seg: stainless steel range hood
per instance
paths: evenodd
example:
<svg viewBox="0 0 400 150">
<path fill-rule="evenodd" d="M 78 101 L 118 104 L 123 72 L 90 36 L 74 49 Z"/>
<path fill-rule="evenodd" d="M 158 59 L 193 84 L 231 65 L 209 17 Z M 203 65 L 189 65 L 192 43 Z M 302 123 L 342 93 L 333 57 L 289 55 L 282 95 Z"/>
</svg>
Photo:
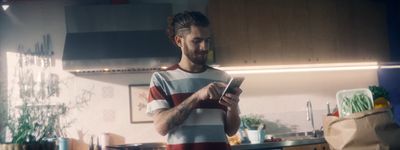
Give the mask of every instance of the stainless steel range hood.
<svg viewBox="0 0 400 150">
<path fill-rule="evenodd" d="M 114 73 L 129 72 L 149 72 L 157 70 L 164 66 L 168 66 L 178 62 L 180 52 L 168 39 L 165 33 L 166 23 L 166 19 L 172 12 L 170 4 L 136 4 L 134 5 L 107 5 L 85 6 L 69 6 L 65 8 L 67 28 L 67 32 L 62 61 L 63 61 L 63 69 L 75 73 L 97 73 L 110 72 Z"/>
</svg>

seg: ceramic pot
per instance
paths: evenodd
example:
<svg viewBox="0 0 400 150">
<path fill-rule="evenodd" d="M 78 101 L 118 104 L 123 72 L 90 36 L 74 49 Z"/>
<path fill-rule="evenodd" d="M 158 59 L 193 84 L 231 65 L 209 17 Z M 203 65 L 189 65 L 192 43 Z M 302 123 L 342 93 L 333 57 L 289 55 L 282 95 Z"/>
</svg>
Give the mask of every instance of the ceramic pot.
<svg viewBox="0 0 400 150">
<path fill-rule="evenodd" d="M 255 144 L 263 143 L 265 139 L 265 131 L 263 130 L 247 130 L 247 134 L 250 141 L 250 143 Z"/>
</svg>

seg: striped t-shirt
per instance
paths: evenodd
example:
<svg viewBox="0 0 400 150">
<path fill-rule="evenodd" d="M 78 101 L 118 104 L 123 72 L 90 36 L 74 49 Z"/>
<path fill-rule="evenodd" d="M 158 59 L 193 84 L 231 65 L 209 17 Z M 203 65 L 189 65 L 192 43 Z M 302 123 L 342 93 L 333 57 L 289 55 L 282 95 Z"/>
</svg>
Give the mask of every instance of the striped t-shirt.
<svg viewBox="0 0 400 150">
<path fill-rule="evenodd" d="M 212 150 L 216 149 L 221 150 L 230 149 L 224 128 L 224 116 L 227 108 L 217 102 L 217 100 L 206 100 L 200 102 L 196 108 L 191 113 L 187 119 L 179 126 L 170 131 L 167 135 L 167 149 L 174 150 Z M 176 106 L 193 94 L 210 83 L 215 82 L 228 82 L 229 76 L 225 72 L 209 67 L 205 71 L 198 73 L 192 73 L 182 70 L 177 64 L 164 71 L 156 72 L 152 75 L 147 107 L 147 113 L 151 114 L 156 110 L 162 108 L 171 108 Z"/>
</svg>

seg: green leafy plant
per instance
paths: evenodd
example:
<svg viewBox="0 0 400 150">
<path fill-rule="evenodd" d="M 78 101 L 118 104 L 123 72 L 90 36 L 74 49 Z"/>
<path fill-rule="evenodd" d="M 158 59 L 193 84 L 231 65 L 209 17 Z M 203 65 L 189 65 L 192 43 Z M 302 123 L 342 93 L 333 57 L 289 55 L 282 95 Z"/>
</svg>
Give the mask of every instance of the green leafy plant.
<svg viewBox="0 0 400 150">
<path fill-rule="evenodd" d="M 261 115 L 253 114 L 247 114 L 249 115 L 245 115 L 241 117 L 241 121 L 242 121 L 245 128 L 252 130 L 257 130 L 259 126 L 264 124 L 263 118 L 265 118 Z"/>
<path fill-rule="evenodd" d="M 93 93 L 89 90 L 82 90 L 78 95 L 76 101 L 73 101 L 67 104 L 63 103 L 55 104 L 51 104 L 47 101 L 42 101 L 38 100 L 32 101 L 32 99 L 24 99 L 22 105 L 15 107 L 11 108 L 8 114 L 8 119 L 5 126 L 9 129 L 11 136 L 11 141 L 8 143 L 21 144 L 33 144 L 37 143 L 42 144 L 47 143 L 49 139 L 53 139 L 59 137 L 66 137 L 64 130 L 69 127 L 75 120 L 65 120 L 61 123 L 61 119 L 67 115 L 72 109 L 79 109 L 86 105 L 90 100 Z"/>
<path fill-rule="evenodd" d="M 371 91 L 373 95 L 373 99 L 375 100 L 380 97 L 382 97 L 386 99 L 387 100 L 389 100 L 389 94 L 387 90 L 382 87 L 374 85 L 373 86 L 369 86 L 369 90 Z"/>
<path fill-rule="evenodd" d="M 89 90 L 81 90 L 81 93 L 78 94 L 76 101 L 73 101 L 67 104 L 63 103 L 52 105 L 46 102 L 24 100 L 22 105 L 15 107 L 10 109 L 7 122 L 6 120 L 6 126 L 9 130 L 11 135 L 11 141 L 8 143 L 21 144 L 31 144 L 38 143 L 40 144 L 47 143 L 49 139 L 53 139 L 57 137 L 66 137 L 64 130 L 69 127 L 75 120 L 64 120 L 64 122 L 61 122 L 61 118 L 65 117 L 73 109 L 80 109 L 84 107 L 90 100 L 93 93 Z"/>
<path fill-rule="evenodd" d="M 11 143 L 18 144 L 47 143 L 48 139 L 56 136 L 56 132 L 61 128 L 59 120 L 68 110 L 67 106 L 62 103 L 56 103 L 52 102 L 52 98 L 57 96 L 59 92 L 59 79 L 57 74 L 51 73 L 48 69 L 50 60 L 53 55 L 41 55 L 25 53 L 19 53 L 14 56 L 18 58 L 18 62 L 15 67 L 15 82 L 11 83 L 12 89 L 7 97 L 8 103 L 8 112 L 6 126 L 7 127 L 11 137 L 11 141 L 6 141 Z"/>
<path fill-rule="evenodd" d="M 49 143 L 52 139 L 59 137 L 65 137 L 64 129 L 70 126 L 74 120 L 67 120 L 66 115 L 73 109 L 80 109 L 89 102 L 93 93 L 89 90 L 83 90 L 77 95 L 75 100 L 67 100 L 68 104 L 58 100 L 61 90 L 60 86 L 62 82 L 66 86 L 68 85 L 66 81 L 60 80 L 58 74 L 52 72 L 51 67 L 54 67 L 53 60 L 53 53 L 48 50 L 43 53 L 43 50 L 38 50 L 39 54 L 27 53 L 23 51 L 13 56 L 18 59 L 17 64 L 15 64 L 14 77 L 11 81 L 13 81 L 10 85 L 9 95 L 7 97 L 8 104 L 6 116 L 7 119 L 6 124 L 7 131 L 10 133 L 7 143 L 30 145 Z"/>
<path fill-rule="evenodd" d="M 38 106 L 40 105 L 30 105 L 25 101 L 21 106 L 15 109 L 17 111 L 14 113 L 9 113 L 11 114 L 7 123 L 7 126 L 10 130 L 12 137 L 11 143 L 21 144 L 30 143 L 42 143 L 46 142 L 47 138 L 57 137 L 57 131 L 61 130 L 66 127 L 62 127 L 58 120 L 62 116 L 66 114 L 68 108 L 64 104 L 54 106 L 50 105 Z"/>
</svg>

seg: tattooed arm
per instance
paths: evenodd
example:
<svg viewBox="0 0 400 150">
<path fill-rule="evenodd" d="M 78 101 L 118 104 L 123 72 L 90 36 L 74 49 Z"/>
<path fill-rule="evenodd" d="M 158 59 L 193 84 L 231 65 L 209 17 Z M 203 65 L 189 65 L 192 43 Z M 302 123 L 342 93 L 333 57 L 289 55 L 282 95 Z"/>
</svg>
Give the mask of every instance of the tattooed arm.
<svg viewBox="0 0 400 150">
<path fill-rule="evenodd" d="M 210 84 L 201 89 L 186 99 L 181 103 L 173 108 L 167 109 L 166 108 L 157 110 L 155 111 L 153 121 L 154 119 L 154 124 L 156 129 L 160 134 L 164 136 L 165 135 L 172 129 L 180 125 L 187 119 L 189 115 L 196 107 L 199 102 L 203 100 L 210 99 L 218 99 L 220 94 L 218 92 L 220 89 L 225 87 L 225 83 L 210 83 Z"/>
<path fill-rule="evenodd" d="M 196 106 L 199 101 L 195 96 L 190 96 L 190 97 L 177 106 L 170 109 L 160 109 L 155 111 L 154 118 L 154 123 L 157 130 L 162 136 L 166 135 L 169 131 L 170 130 L 183 123 L 188 117 L 191 112 Z"/>
</svg>

